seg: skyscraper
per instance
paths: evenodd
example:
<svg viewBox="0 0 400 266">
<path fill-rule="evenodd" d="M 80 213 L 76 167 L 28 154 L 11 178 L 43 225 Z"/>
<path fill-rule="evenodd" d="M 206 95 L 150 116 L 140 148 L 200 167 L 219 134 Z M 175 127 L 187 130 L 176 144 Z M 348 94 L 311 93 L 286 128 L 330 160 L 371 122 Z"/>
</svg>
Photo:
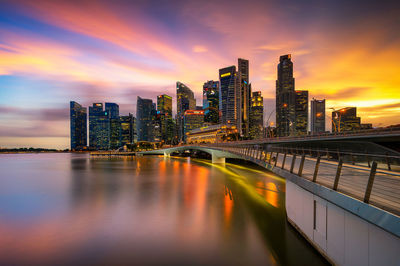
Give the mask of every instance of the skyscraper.
<svg viewBox="0 0 400 266">
<path fill-rule="evenodd" d="M 317 100 L 313 98 L 311 102 L 311 130 L 312 134 L 325 132 L 325 99 L 323 100 Z"/>
<path fill-rule="evenodd" d="M 295 129 L 296 135 L 307 135 L 308 127 L 308 91 L 302 90 L 296 90 L 295 93 Z"/>
<path fill-rule="evenodd" d="M 176 84 L 177 94 L 177 120 L 178 134 L 178 138 L 180 141 L 183 140 L 184 132 L 184 125 L 183 121 L 184 117 L 184 114 L 186 110 L 195 110 L 196 106 L 196 102 L 195 100 L 193 91 L 181 82 L 177 82 Z"/>
<path fill-rule="evenodd" d="M 91 149 L 104 150 L 108 150 L 110 147 L 110 121 L 108 112 L 103 110 L 103 103 L 94 103 L 92 107 L 89 107 L 89 145 Z"/>
<path fill-rule="evenodd" d="M 361 118 L 357 116 L 357 111 L 356 107 L 346 107 L 332 112 L 332 132 L 346 132 L 359 130 L 361 126 Z"/>
<path fill-rule="evenodd" d="M 276 83 L 276 120 L 277 132 L 278 136 L 286 136 L 294 134 L 295 126 L 295 80 L 293 77 L 293 64 L 291 60 L 291 55 L 286 55 L 280 56 L 280 61 L 278 65 L 278 73 Z"/>
<path fill-rule="evenodd" d="M 250 127 L 249 136 L 253 139 L 259 138 L 263 136 L 264 129 L 263 124 L 263 114 L 264 110 L 263 105 L 263 98 L 261 94 L 261 91 L 257 91 L 252 93 L 251 104 L 251 109 L 249 119 L 249 125 Z"/>
<path fill-rule="evenodd" d="M 218 124 L 219 122 L 219 83 L 220 82 L 211 80 L 206 82 L 205 82 L 203 86 L 203 107 L 205 118 L 204 116 L 204 121 L 208 123 L 214 124 Z"/>
<path fill-rule="evenodd" d="M 130 144 L 134 143 L 134 134 L 136 130 L 135 125 L 135 118 L 130 112 L 128 116 L 120 116 L 121 130 L 121 147 L 122 147 L 127 144 Z"/>
<path fill-rule="evenodd" d="M 189 131 L 202 127 L 204 122 L 204 111 L 202 110 L 186 110 L 184 114 L 184 140 L 186 140 L 186 135 Z"/>
<path fill-rule="evenodd" d="M 137 99 L 137 112 L 136 116 L 137 122 L 137 133 L 138 141 L 153 141 L 153 123 L 154 107 L 153 103 L 151 99 L 144 99 L 138 96 Z"/>
<path fill-rule="evenodd" d="M 251 87 L 249 83 L 249 61 L 244 59 L 238 58 L 238 80 L 240 88 L 240 124 L 241 122 L 240 129 L 241 129 L 240 134 L 245 137 L 249 137 L 249 119 L 251 103 Z"/>
<path fill-rule="evenodd" d="M 110 121 L 110 149 L 117 149 L 121 147 L 121 123 L 119 115 L 119 105 L 115 103 L 105 103 L 105 111 L 108 113 Z"/>
<path fill-rule="evenodd" d="M 71 150 L 81 149 L 87 145 L 87 113 L 86 109 L 76 102 L 72 101 L 70 103 L 70 132 Z"/>
<path fill-rule="evenodd" d="M 219 69 L 220 86 L 219 101 L 219 107 L 221 115 L 220 123 L 232 125 L 236 126 L 240 133 L 239 125 L 240 127 L 240 91 L 239 80 L 237 77 L 236 66 L 231 66 L 225 68 Z"/>
<path fill-rule="evenodd" d="M 165 94 L 157 96 L 157 111 L 159 111 L 165 114 L 170 114 L 168 115 L 172 116 L 172 97 Z"/>
<path fill-rule="evenodd" d="M 156 117 L 157 125 L 159 126 L 160 136 L 161 141 L 165 143 L 170 144 L 171 143 L 174 136 L 174 132 L 172 116 L 172 97 L 164 94 L 162 95 L 157 96 L 157 113 Z"/>
</svg>

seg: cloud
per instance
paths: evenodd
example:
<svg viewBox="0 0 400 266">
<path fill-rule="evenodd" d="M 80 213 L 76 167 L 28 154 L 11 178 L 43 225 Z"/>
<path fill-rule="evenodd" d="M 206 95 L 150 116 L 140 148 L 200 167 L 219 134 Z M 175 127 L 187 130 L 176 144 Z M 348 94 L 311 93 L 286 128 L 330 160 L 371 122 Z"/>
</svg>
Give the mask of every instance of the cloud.
<svg viewBox="0 0 400 266">
<path fill-rule="evenodd" d="M 194 51 L 192 52 L 199 53 L 203 53 L 208 51 L 208 49 L 204 46 L 199 45 L 195 45 L 192 50 Z"/>
</svg>

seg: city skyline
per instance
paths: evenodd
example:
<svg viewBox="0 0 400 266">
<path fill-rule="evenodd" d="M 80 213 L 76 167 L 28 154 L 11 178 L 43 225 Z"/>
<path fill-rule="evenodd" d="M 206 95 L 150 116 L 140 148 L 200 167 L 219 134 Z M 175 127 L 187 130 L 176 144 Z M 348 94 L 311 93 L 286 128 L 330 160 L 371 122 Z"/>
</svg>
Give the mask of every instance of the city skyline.
<svg viewBox="0 0 400 266">
<path fill-rule="evenodd" d="M 364 122 L 379 126 L 398 123 L 399 107 L 399 67 L 393 59 L 400 55 L 399 42 L 394 27 L 398 18 L 394 18 L 393 5 L 380 6 L 368 1 L 365 8 L 349 3 L 336 6 L 329 2 L 325 6 L 297 5 L 293 2 L 288 9 L 275 4 L 254 1 L 246 11 L 242 4 L 233 2 L 228 8 L 231 16 L 223 14 L 214 20 L 202 18 L 202 11 L 209 10 L 208 16 L 215 19 L 223 3 L 205 3 L 204 7 L 193 2 L 165 4 L 160 4 L 150 13 L 150 5 L 139 1 L 134 11 L 138 21 L 131 19 L 123 9 L 123 5 L 113 5 L 109 3 L 86 3 L 83 9 L 66 2 L 55 3 L 38 1 L 31 3 L 23 1 L 12 1 L 2 5 L 0 27 L 1 31 L 0 44 L 0 139 L 0 147 L 50 147 L 65 148 L 69 146 L 69 100 L 75 100 L 84 106 L 97 102 L 116 102 L 121 106 L 120 114 L 136 113 L 136 97 L 153 98 L 164 93 L 174 97 L 173 106 L 176 107 L 175 82 L 179 80 L 193 90 L 197 105 L 201 105 L 203 84 L 208 80 L 218 80 L 218 69 L 231 65 L 238 58 L 249 59 L 252 86 L 263 93 L 264 101 L 264 117 L 274 109 L 275 96 L 276 65 L 280 55 L 292 53 L 297 90 L 309 90 L 309 98 L 326 99 L 326 108 L 335 107 L 357 106 L 357 112 Z M 307 19 L 306 13 L 317 10 L 328 16 Z M 233 16 L 242 10 L 246 22 L 242 26 Z M 299 9 L 307 12 L 283 23 L 282 19 L 298 13 Z M 215 43 L 204 42 L 204 36 L 215 36 Z M 224 26 L 237 24 L 237 32 L 233 32 Z M 245 33 L 247 38 L 234 42 L 230 41 Z M 186 26 L 178 25 L 179 20 L 184 18 Z M 172 18 L 170 11 L 176 9 L 176 18 Z M 290 34 L 277 34 L 281 28 Z M 99 16 L 106 16 L 108 20 L 100 21 Z M 335 21 L 341 14 L 344 21 Z M 193 20 L 188 22 L 189 11 Z M 84 12 L 85 7 L 93 12 Z M 354 31 L 358 32 L 357 37 L 353 37 Z M 132 6 L 125 11 L 132 12 Z"/>
</svg>

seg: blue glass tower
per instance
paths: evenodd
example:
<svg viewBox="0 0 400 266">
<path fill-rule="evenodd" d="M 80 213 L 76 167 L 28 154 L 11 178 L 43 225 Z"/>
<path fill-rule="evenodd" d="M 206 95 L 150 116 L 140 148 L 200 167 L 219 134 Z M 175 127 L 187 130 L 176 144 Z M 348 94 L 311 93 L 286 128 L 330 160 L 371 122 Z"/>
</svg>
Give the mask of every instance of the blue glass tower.
<svg viewBox="0 0 400 266">
<path fill-rule="evenodd" d="M 70 103 L 70 134 L 71 146 L 71 150 L 79 150 L 84 148 L 87 144 L 87 110 L 76 102 L 72 101 Z"/>
</svg>

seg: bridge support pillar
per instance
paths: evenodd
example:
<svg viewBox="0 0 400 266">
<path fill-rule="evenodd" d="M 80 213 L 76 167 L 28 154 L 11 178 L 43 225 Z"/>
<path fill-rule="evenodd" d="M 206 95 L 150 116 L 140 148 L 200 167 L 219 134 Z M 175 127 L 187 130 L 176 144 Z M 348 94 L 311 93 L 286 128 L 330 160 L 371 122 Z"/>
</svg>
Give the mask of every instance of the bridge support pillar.
<svg viewBox="0 0 400 266">
<path fill-rule="evenodd" d="M 212 153 L 212 163 L 215 164 L 225 164 L 225 158 L 223 157 L 219 157 L 215 155 L 217 154 Z"/>
</svg>

